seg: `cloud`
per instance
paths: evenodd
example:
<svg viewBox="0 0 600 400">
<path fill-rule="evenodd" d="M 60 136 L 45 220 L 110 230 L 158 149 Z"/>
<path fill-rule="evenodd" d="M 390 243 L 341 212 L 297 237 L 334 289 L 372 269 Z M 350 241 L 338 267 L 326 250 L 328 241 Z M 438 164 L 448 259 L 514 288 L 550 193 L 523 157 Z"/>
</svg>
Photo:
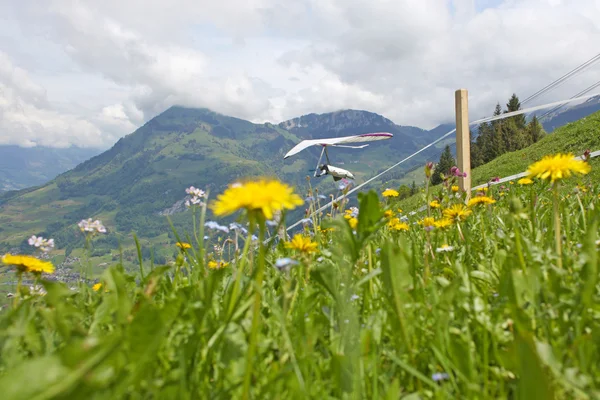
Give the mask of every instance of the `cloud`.
<svg viewBox="0 0 600 400">
<path fill-rule="evenodd" d="M 472 119 L 489 115 L 497 102 L 505 103 L 513 92 L 524 98 L 592 56 L 600 39 L 600 5 L 594 0 L 418 0 L 223 0 L 219 1 L 177 0 L 145 0 L 86 2 L 71 0 L 47 0 L 45 8 L 30 0 L 0 4 L 0 14 L 11 20 L 0 28 L 0 42 L 5 53 L 0 56 L 0 112 L 3 143 L 107 146 L 174 104 L 206 108 L 248 120 L 277 122 L 311 112 L 327 112 L 344 108 L 365 109 L 385 115 L 399 124 L 428 128 L 454 119 L 454 89 L 469 88 Z M 594 67 L 538 101 L 552 101 L 568 97 L 594 82 Z"/>
<path fill-rule="evenodd" d="M 72 143 L 77 143 L 100 147 L 103 143 L 99 129 L 93 124 L 76 116 L 56 112 L 49 108 L 49 104 L 45 90 L 30 79 L 26 71 L 18 67 L 14 66 L 6 54 L 0 52 L 0 133 L 0 144 L 15 144 L 25 147 L 32 147 L 38 145 L 54 147 L 68 147 Z"/>
</svg>

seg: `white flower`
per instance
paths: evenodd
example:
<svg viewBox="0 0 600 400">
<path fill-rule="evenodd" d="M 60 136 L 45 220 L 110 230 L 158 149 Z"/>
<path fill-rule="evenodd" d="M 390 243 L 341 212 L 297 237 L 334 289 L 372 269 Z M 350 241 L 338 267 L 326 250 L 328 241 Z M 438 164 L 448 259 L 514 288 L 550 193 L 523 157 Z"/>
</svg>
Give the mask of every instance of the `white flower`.
<svg viewBox="0 0 600 400">
<path fill-rule="evenodd" d="M 449 252 L 454 250 L 454 246 L 450 246 L 446 244 L 445 244 L 440 247 L 436 249 L 437 254 L 438 253 L 443 252 Z"/>
<path fill-rule="evenodd" d="M 54 243 L 54 239 L 46 239 L 40 236 L 40 238 L 34 235 L 28 239 L 28 244 L 37 248 L 40 248 L 41 251 L 45 253 L 49 251 L 54 248 L 55 244 Z"/>
<path fill-rule="evenodd" d="M 107 231 L 102 222 L 98 220 L 93 221 L 91 220 L 93 219 L 89 218 L 86 220 L 81 220 L 78 224 L 78 225 L 83 232 L 91 232 L 106 233 Z"/>
<path fill-rule="evenodd" d="M 202 190 L 193 186 L 189 186 L 191 187 L 185 189 L 186 193 L 191 196 L 191 199 L 186 201 L 185 203 L 186 207 L 190 207 L 192 205 L 203 205 L 202 198 L 205 198 L 206 194 L 203 190 Z"/>
</svg>

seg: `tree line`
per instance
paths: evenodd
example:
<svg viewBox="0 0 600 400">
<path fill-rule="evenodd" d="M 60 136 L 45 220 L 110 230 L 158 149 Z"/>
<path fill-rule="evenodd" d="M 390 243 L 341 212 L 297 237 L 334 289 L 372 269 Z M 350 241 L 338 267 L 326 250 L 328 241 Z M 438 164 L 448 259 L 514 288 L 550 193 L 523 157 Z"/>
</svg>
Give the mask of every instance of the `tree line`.
<svg viewBox="0 0 600 400">
<path fill-rule="evenodd" d="M 489 162 L 503 154 L 525 148 L 539 141 L 546 133 L 536 115 L 528 123 L 524 114 L 515 116 L 478 125 L 477 137 L 473 140 L 474 134 L 470 131 L 471 143 L 471 167 L 475 168 Z M 448 146 L 446 146 L 436 167 L 436 171 L 432 177 L 432 184 L 438 184 L 442 182 L 441 174 L 448 175 L 451 167 L 457 164 Z M 516 111 L 521 109 L 521 104 L 517 95 L 513 93 L 503 111 L 499 103 L 495 106 L 494 116 Z"/>
<path fill-rule="evenodd" d="M 519 115 L 500 120 L 480 124 L 478 128 L 478 134 L 475 140 L 471 142 L 471 167 L 474 168 L 489 162 L 505 153 L 516 151 L 529 146 L 538 141 L 546 134 L 536 115 L 527 124 L 525 115 Z M 502 111 L 500 104 L 497 104 L 494 111 L 494 116 L 520 110 L 521 104 L 516 94 L 513 94 L 506 105 L 506 109 Z"/>
</svg>

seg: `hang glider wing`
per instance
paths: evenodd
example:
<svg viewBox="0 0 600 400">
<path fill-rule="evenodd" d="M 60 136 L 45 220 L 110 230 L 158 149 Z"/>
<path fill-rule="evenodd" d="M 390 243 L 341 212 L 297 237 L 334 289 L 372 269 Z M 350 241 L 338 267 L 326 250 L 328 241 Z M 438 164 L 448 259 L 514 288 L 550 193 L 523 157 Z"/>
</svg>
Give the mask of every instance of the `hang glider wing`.
<svg viewBox="0 0 600 400">
<path fill-rule="evenodd" d="M 388 139 L 394 136 L 390 133 L 381 132 L 377 133 L 370 133 L 358 135 L 335 138 L 315 139 L 306 140 L 302 141 L 289 151 L 284 157 L 284 159 L 296 154 L 303 150 L 312 146 L 321 146 L 325 147 L 330 146 L 352 148 L 363 148 L 369 145 L 353 146 L 349 146 L 347 144 L 368 142 Z"/>
</svg>

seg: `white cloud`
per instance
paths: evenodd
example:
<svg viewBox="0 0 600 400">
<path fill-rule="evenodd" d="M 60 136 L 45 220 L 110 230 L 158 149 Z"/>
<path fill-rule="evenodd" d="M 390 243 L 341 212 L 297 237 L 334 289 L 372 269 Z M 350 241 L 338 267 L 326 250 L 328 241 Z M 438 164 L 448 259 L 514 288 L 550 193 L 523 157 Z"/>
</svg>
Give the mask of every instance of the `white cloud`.
<svg viewBox="0 0 600 400">
<path fill-rule="evenodd" d="M 31 0 L 0 4 L 0 15 L 6 15 L 5 25 L 0 16 L 0 44 L 6 53 L 0 55 L 0 126 L 2 143 L 107 146 L 173 104 L 202 107 L 249 120 L 274 122 L 312 112 L 325 112 L 345 108 L 365 109 L 382 114 L 401 125 L 415 125 L 425 128 L 453 120 L 453 90 L 468 87 L 472 119 L 489 114 L 497 101 L 504 103 L 513 92 L 524 98 L 595 54 L 600 38 L 600 4 L 595 0 L 560 1 L 556 0 L 234 0 L 209 1 L 187 0 L 108 0 L 100 1 L 48 0 L 45 8 Z M 564 99 L 598 80 L 600 64 L 540 100 Z"/>
</svg>

